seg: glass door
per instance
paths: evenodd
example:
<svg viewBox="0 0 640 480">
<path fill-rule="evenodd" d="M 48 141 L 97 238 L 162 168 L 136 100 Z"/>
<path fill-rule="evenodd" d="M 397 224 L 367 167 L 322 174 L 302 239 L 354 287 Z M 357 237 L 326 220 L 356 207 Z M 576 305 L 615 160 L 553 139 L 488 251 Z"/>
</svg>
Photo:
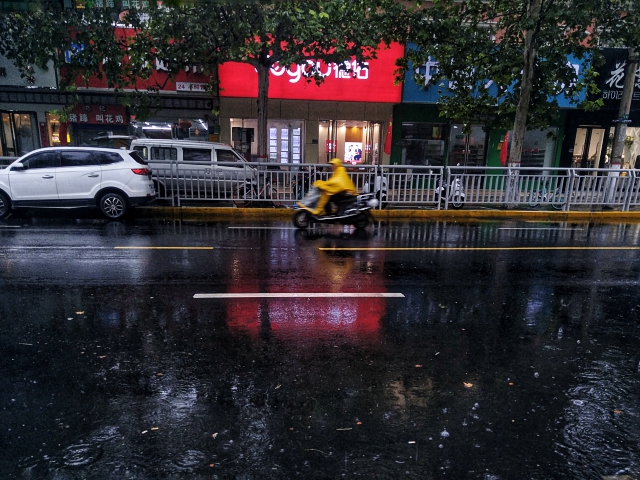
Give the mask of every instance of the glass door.
<svg viewBox="0 0 640 480">
<path fill-rule="evenodd" d="M 13 130 L 10 115 L 9 113 L 2 113 L 2 152 L 1 150 L 2 155 L 7 156 L 13 157 L 17 156 L 14 140 Z"/>
<path fill-rule="evenodd" d="M 269 122 L 269 161 L 279 163 L 301 163 L 302 155 L 302 127 L 301 122 L 283 123 L 285 122 Z"/>
<path fill-rule="evenodd" d="M 596 168 L 601 165 L 604 165 L 604 153 L 607 151 L 602 148 L 606 142 L 605 135 L 605 129 L 597 127 L 578 127 L 573 149 L 572 168 Z"/>
<path fill-rule="evenodd" d="M 466 134 L 463 131 L 463 125 L 455 124 L 451 126 L 449 146 L 449 165 L 452 166 L 460 165 L 465 166 L 483 166 L 486 164 L 485 153 L 486 133 L 482 126 L 472 126 L 470 133 Z"/>
</svg>

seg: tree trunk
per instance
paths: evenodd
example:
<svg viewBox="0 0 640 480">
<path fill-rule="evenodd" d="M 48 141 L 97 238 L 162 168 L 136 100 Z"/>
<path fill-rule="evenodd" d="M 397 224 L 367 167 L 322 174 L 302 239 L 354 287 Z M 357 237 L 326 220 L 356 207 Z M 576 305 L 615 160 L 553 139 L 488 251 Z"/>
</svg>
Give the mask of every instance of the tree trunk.
<svg viewBox="0 0 640 480">
<path fill-rule="evenodd" d="M 612 148 L 612 152 L 610 164 L 610 169 L 620 169 L 622 164 L 622 158 L 624 143 L 626 136 L 627 124 L 623 121 L 628 119 L 630 111 L 635 79 L 635 74 L 638 67 L 638 60 L 635 56 L 634 48 L 629 48 L 628 57 L 625 73 L 625 79 L 622 96 L 619 107 L 617 122 L 615 126 L 614 140 Z"/>
<path fill-rule="evenodd" d="M 262 63 L 257 63 L 258 79 L 257 118 L 258 116 L 257 137 L 257 154 L 259 163 L 267 161 L 268 156 L 268 129 L 267 125 L 268 115 L 268 102 L 269 76 L 270 68 Z"/>
<path fill-rule="evenodd" d="M 519 167 L 521 162 L 521 156 L 531 95 L 537 53 L 536 42 L 536 27 L 526 31 L 525 38 L 524 61 L 521 85 L 519 99 L 516 111 L 509 157 L 509 165 Z M 532 0 L 528 9 L 528 16 L 537 25 L 539 19 L 541 8 L 541 0 Z"/>
</svg>

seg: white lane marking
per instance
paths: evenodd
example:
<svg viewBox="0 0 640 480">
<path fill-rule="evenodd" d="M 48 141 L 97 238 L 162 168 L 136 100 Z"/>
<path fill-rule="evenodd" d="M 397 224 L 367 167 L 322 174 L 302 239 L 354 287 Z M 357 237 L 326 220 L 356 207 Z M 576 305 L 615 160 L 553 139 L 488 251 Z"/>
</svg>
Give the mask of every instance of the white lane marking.
<svg viewBox="0 0 640 480">
<path fill-rule="evenodd" d="M 4 225 L 0 225 L 0 229 L 5 228 L 23 228 L 20 226 Z"/>
<path fill-rule="evenodd" d="M 295 227 L 228 227 L 228 229 L 252 230 L 297 230 L 297 228 Z"/>
<path fill-rule="evenodd" d="M 501 227 L 497 229 L 500 230 L 559 230 L 576 231 L 580 231 L 585 230 L 582 228 L 572 228 L 554 227 L 556 228 L 540 227 Z"/>
<path fill-rule="evenodd" d="M 195 294 L 193 298 L 218 298 L 223 299 L 236 298 L 404 298 L 404 295 L 400 293 L 368 293 L 356 292 L 352 293 L 344 292 L 329 293 L 307 292 L 285 292 L 281 293 L 203 293 Z"/>
</svg>

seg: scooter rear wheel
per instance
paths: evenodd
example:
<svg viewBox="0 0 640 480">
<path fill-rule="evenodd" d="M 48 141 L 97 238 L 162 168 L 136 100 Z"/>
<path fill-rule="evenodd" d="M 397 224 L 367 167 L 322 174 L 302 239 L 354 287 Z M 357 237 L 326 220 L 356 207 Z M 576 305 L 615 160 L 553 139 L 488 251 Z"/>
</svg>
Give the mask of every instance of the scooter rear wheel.
<svg viewBox="0 0 640 480">
<path fill-rule="evenodd" d="M 311 216 L 306 210 L 302 210 L 295 213 L 293 217 L 293 222 L 294 226 L 300 229 L 307 229 L 311 222 Z"/>
</svg>

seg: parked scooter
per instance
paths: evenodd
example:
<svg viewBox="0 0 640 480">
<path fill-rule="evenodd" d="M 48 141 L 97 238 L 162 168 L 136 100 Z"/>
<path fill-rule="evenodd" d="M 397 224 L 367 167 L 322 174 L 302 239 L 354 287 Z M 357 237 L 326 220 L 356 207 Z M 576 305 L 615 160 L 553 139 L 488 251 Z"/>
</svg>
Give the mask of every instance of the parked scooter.
<svg viewBox="0 0 640 480">
<path fill-rule="evenodd" d="M 387 201 L 388 186 L 388 182 L 386 177 L 381 175 L 376 175 L 371 181 L 365 182 L 363 186 L 363 193 L 373 193 L 375 198 L 379 201 L 382 209 L 386 208 L 388 204 Z"/>
<path fill-rule="evenodd" d="M 347 225 L 353 225 L 359 229 L 365 228 L 371 222 L 371 215 L 370 211 L 378 205 L 378 200 L 374 198 L 374 194 L 351 195 L 338 194 L 332 197 L 325 207 L 326 213 L 322 215 L 314 215 L 308 210 L 296 204 L 291 207 L 294 211 L 293 220 L 293 224 L 300 229 L 305 229 L 314 223 L 323 224 L 332 224 L 337 223 Z M 312 187 L 309 192 L 300 203 L 310 208 L 314 207 L 320 195 L 320 190 L 316 187 Z"/>
<path fill-rule="evenodd" d="M 460 209 L 464 206 L 466 197 L 462 183 L 461 176 L 459 175 L 452 175 L 449 182 L 444 181 L 444 177 L 441 181 L 439 181 L 436 187 L 437 194 L 439 195 L 440 203 L 444 205 L 446 204 L 454 209 Z"/>
</svg>

